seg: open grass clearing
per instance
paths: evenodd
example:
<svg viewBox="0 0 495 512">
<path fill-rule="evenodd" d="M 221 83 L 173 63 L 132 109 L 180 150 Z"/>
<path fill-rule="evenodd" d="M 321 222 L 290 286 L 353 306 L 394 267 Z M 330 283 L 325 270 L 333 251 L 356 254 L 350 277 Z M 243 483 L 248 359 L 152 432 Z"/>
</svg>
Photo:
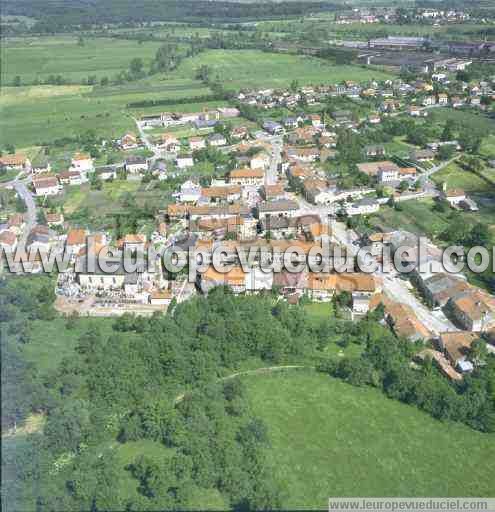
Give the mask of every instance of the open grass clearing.
<svg viewBox="0 0 495 512">
<path fill-rule="evenodd" d="M 266 422 L 272 446 L 269 451 L 275 470 L 275 475 L 284 492 L 283 507 L 293 509 L 305 508 L 324 509 L 330 496 L 492 496 L 495 490 L 492 474 L 495 469 L 495 436 L 480 433 L 461 425 L 440 422 L 413 407 L 386 398 L 380 391 L 370 388 L 356 388 L 322 374 L 295 371 L 244 378 L 255 415 Z"/>
</svg>

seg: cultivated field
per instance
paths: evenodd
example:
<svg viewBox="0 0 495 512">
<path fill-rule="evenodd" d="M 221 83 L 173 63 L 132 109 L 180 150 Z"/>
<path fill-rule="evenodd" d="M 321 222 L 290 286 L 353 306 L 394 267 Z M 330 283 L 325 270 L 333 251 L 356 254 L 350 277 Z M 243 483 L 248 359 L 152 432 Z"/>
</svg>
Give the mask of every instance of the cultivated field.
<svg viewBox="0 0 495 512">
<path fill-rule="evenodd" d="M 482 434 L 460 425 L 440 422 L 414 408 L 386 398 L 377 389 L 353 387 L 322 374 L 292 373 L 244 379 L 255 414 L 267 423 L 272 446 L 270 451 L 277 478 L 285 493 L 283 503 L 286 508 L 325 508 L 329 496 L 408 496 L 413 488 L 415 496 L 490 496 L 495 492 L 493 473 L 495 469 L 495 436 Z"/>
<path fill-rule="evenodd" d="M 104 76 L 111 77 L 124 69 L 128 69 L 132 58 L 141 57 L 147 69 L 160 44 L 159 42 L 142 42 L 141 44 L 134 40 L 126 40 L 107 38 L 88 38 L 83 40 L 83 44 L 79 44 L 77 36 L 67 35 L 68 36 L 19 38 L 2 41 L 1 55 L 3 64 L 1 74 L 2 84 L 10 84 L 16 76 L 20 76 L 22 83 L 32 83 L 36 78 L 45 79 L 51 75 L 60 75 L 72 82 L 79 82 L 91 75 L 100 78 Z"/>
<path fill-rule="evenodd" d="M 372 79 L 383 79 L 390 78 L 389 74 L 355 66 L 335 66 L 323 60 L 307 56 L 268 53 L 251 50 L 212 50 L 199 54 L 193 58 L 184 60 L 175 73 L 177 77 L 186 78 L 191 78 L 198 67 L 205 64 L 212 69 L 212 77 L 221 81 L 225 87 L 235 89 L 242 87 L 286 87 L 295 79 L 302 85 L 306 84 L 335 83 L 345 80 L 362 81 Z"/>
<path fill-rule="evenodd" d="M 3 87 L 0 102 L 0 130 L 3 144 L 13 143 L 18 147 L 52 141 L 59 138 L 77 136 L 91 129 L 104 138 L 111 139 L 120 137 L 127 131 L 136 129 L 131 115 L 136 114 L 126 108 L 127 103 L 152 99 L 175 98 L 173 99 L 209 94 L 210 90 L 197 81 L 189 80 L 164 80 L 158 76 L 153 78 L 124 86 L 101 87 L 97 86 L 49 86 Z M 143 109 L 138 113 L 147 111 Z"/>
</svg>

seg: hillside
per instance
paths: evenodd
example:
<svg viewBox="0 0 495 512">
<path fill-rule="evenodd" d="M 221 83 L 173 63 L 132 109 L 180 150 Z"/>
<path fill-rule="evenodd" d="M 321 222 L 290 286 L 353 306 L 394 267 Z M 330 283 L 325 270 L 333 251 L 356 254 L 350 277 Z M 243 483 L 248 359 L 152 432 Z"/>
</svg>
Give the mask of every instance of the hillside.
<svg viewBox="0 0 495 512">
<path fill-rule="evenodd" d="M 461 425 L 440 422 L 412 407 L 388 399 L 378 391 L 370 388 L 357 388 L 320 374 L 292 372 L 244 379 L 255 414 L 267 424 L 271 447 L 268 454 L 276 469 L 276 479 L 285 493 L 282 504 L 288 508 L 323 508 L 329 496 L 408 496 L 413 488 L 415 496 L 489 496 L 495 494 L 495 484 L 492 476 L 495 470 L 495 436 L 479 433 Z"/>
</svg>

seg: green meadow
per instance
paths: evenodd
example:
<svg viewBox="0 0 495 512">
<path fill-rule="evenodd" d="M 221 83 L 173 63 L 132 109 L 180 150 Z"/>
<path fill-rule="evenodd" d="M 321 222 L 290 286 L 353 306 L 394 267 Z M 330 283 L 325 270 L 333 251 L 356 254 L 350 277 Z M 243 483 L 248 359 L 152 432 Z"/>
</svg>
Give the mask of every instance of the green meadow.
<svg viewBox="0 0 495 512">
<path fill-rule="evenodd" d="M 150 99 L 181 98 L 209 94 L 210 91 L 199 82 L 191 80 L 164 80 L 158 76 L 138 82 L 122 86 L 101 87 L 97 86 L 46 86 L 4 87 L 0 98 L 0 130 L 3 144 L 13 143 L 18 147 L 52 141 L 59 138 L 76 136 L 91 129 L 106 139 L 114 139 L 120 137 L 127 131 L 136 129 L 132 115 L 137 114 L 126 108 L 128 103 Z"/>
<path fill-rule="evenodd" d="M 243 87 L 287 87 L 295 78 L 301 85 L 308 84 L 335 83 L 345 80 L 365 81 L 374 78 L 379 80 L 390 78 L 389 74 L 352 65 L 334 65 L 324 60 L 308 56 L 270 53 L 254 50 L 211 50 L 184 60 L 176 71 L 177 76 L 184 78 L 191 77 L 193 72 L 201 65 L 206 65 L 210 67 L 213 78 L 219 80 L 226 88 L 235 89 Z"/>
<path fill-rule="evenodd" d="M 50 142 L 59 138 L 76 136 L 90 129 L 106 139 L 116 138 L 135 127 L 132 116 L 174 109 L 174 107 L 146 107 L 132 111 L 127 108 L 128 103 L 150 100 L 193 98 L 210 94 L 211 90 L 195 78 L 197 69 L 202 65 L 210 66 L 212 78 L 221 82 L 226 88 L 235 90 L 245 87 L 286 87 L 296 78 L 300 84 L 336 83 L 346 79 L 360 81 L 390 78 L 389 74 L 356 66 L 337 66 L 323 60 L 307 56 L 277 54 L 246 50 L 209 50 L 182 61 L 175 71 L 165 74 L 159 74 L 121 85 L 102 86 L 70 85 L 57 86 L 53 85 L 34 86 L 29 84 L 38 77 L 45 78 L 50 75 L 60 75 L 74 83 L 82 83 L 90 75 L 111 77 L 128 68 L 133 57 L 141 57 L 147 70 L 160 43 L 103 38 L 85 38 L 82 46 L 74 36 L 45 37 L 9 39 L 2 47 L 2 88 L 0 98 L 0 128 L 3 144 L 13 144 L 18 148 Z M 175 108 L 184 111 L 196 109 L 198 105 L 182 104 Z M 9 87 L 15 76 L 21 76 L 22 87 Z"/>
<path fill-rule="evenodd" d="M 493 496 L 495 491 L 493 476 L 495 469 L 495 436 L 480 433 L 458 424 L 440 422 L 413 407 L 388 399 L 380 391 L 366 387 L 354 387 L 322 374 L 291 372 L 244 378 L 254 413 L 266 422 L 271 445 L 269 452 L 277 479 L 283 490 L 283 507 L 290 509 L 325 509 L 329 496 L 409 496 L 412 489 L 415 496 Z"/>
<path fill-rule="evenodd" d="M 93 74 L 98 78 L 105 76 L 111 77 L 124 69 L 128 69 L 131 60 L 136 57 L 140 57 L 143 61 L 145 68 L 148 68 L 160 44 L 159 42 L 146 42 L 138 43 L 138 41 L 109 38 L 83 38 L 83 44 L 79 43 L 78 37 L 73 35 L 48 37 L 14 38 L 2 42 L 1 56 L 3 64 L 1 74 L 2 84 L 10 84 L 16 76 L 20 76 L 22 83 L 32 83 L 36 78 L 45 79 L 51 75 L 60 75 L 72 82 L 79 82 Z"/>
</svg>

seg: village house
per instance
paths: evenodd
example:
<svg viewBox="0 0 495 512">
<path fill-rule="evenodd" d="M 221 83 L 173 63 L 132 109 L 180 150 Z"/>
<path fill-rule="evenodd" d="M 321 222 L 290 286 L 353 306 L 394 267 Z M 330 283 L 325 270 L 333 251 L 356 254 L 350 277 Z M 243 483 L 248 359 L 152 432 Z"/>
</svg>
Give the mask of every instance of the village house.
<svg viewBox="0 0 495 512">
<path fill-rule="evenodd" d="M 157 145 L 160 149 L 164 149 L 168 152 L 173 153 L 177 153 L 180 149 L 180 141 L 173 134 L 169 133 L 163 133 L 160 138 L 160 141 Z"/>
<path fill-rule="evenodd" d="M 288 147 L 285 151 L 286 158 L 290 160 L 294 160 L 305 163 L 315 162 L 320 157 L 320 153 L 318 148 L 315 146 L 313 147 Z"/>
<path fill-rule="evenodd" d="M 65 244 L 67 252 L 72 256 L 77 256 L 81 250 L 86 247 L 88 231 L 84 229 L 74 228 L 69 230 L 66 240 Z"/>
<path fill-rule="evenodd" d="M 123 238 L 117 241 L 117 246 L 125 251 L 134 252 L 144 252 L 146 245 L 147 240 L 146 239 L 146 235 L 142 234 L 126 234 Z"/>
<path fill-rule="evenodd" d="M 291 217 L 266 216 L 261 219 L 259 223 L 259 234 L 266 238 L 269 234 L 270 239 L 278 239 L 290 237 L 294 237 L 297 233 L 297 224 L 295 218 Z"/>
<path fill-rule="evenodd" d="M 413 150 L 410 155 L 410 159 L 414 161 L 423 162 L 432 160 L 435 158 L 435 154 L 432 150 L 426 149 L 420 149 L 418 150 Z"/>
<path fill-rule="evenodd" d="M 310 120 L 313 127 L 317 129 L 321 129 L 324 128 L 324 123 L 321 116 L 318 114 L 311 114 L 309 117 Z"/>
<path fill-rule="evenodd" d="M 220 118 L 231 119 L 231 118 L 235 118 L 240 116 L 240 112 L 238 108 L 234 107 L 220 107 L 216 109 L 218 113 Z"/>
<path fill-rule="evenodd" d="M 444 308 L 444 312 L 456 323 L 465 330 L 470 331 L 483 332 L 489 329 L 495 325 L 495 298 L 480 289 L 472 288 L 451 297 Z"/>
<path fill-rule="evenodd" d="M 148 171 L 148 162 L 146 158 L 142 156 L 132 155 L 127 157 L 125 161 L 125 168 L 126 172 L 132 175 L 139 174 L 139 173 Z"/>
<path fill-rule="evenodd" d="M 334 201 L 335 193 L 335 188 L 330 187 L 326 180 L 319 178 L 308 178 L 303 183 L 303 191 L 306 199 L 313 204 L 318 205 L 328 205 Z"/>
<path fill-rule="evenodd" d="M 439 369 L 443 375 L 453 381 L 459 381 L 463 379 L 462 375 L 457 372 L 451 365 L 447 359 L 442 352 L 428 348 L 426 348 L 416 354 L 415 359 L 420 362 L 423 362 L 428 359 L 432 360 Z"/>
<path fill-rule="evenodd" d="M 400 168 L 399 171 L 399 178 L 401 181 L 404 180 L 412 181 L 416 179 L 417 177 L 417 169 L 414 167 L 406 167 L 404 168 Z"/>
<path fill-rule="evenodd" d="M 357 170 L 369 176 L 378 180 L 380 175 L 387 177 L 393 175 L 398 177 L 399 171 L 399 166 L 391 161 L 380 161 L 376 162 L 369 162 L 357 164 Z"/>
<path fill-rule="evenodd" d="M 263 129 L 272 135 L 280 135 L 284 133 L 284 129 L 282 125 L 277 122 L 270 120 L 266 120 L 268 121 L 264 121 L 262 125 Z"/>
<path fill-rule="evenodd" d="M 412 275 L 412 280 L 425 298 L 428 305 L 433 308 L 440 308 L 445 306 L 448 302 L 449 298 L 469 289 L 470 287 L 464 276 L 448 274 L 443 272 L 430 273 L 422 272 L 415 270 Z"/>
<path fill-rule="evenodd" d="M 270 161 L 271 161 L 270 157 L 267 153 L 266 151 L 260 151 L 250 159 L 250 167 L 253 169 L 261 169 L 266 170 L 270 165 Z"/>
<path fill-rule="evenodd" d="M 6 155 L 0 156 L 0 169 L 11 170 L 30 170 L 31 166 L 31 162 L 27 158 L 25 155 L 19 154 L 14 154 L 12 155 Z"/>
<path fill-rule="evenodd" d="M 448 94 L 444 93 L 439 93 L 437 98 L 438 100 L 438 104 L 441 105 L 448 105 L 449 101 L 449 99 Z"/>
<path fill-rule="evenodd" d="M 381 120 L 380 116 L 377 114 L 370 114 L 368 117 L 368 122 L 373 125 L 375 125 L 380 124 Z"/>
<path fill-rule="evenodd" d="M 18 241 L 16 235 L 13 231 L 9 230 L 0 231 L 0 248 L 7 252 L 14 252 L 17 246 Z"/>
<path fill-rule="evenodd" d="M 229 172 L 229 179 L 230 183 L 240 185 L 251 185 L 260 186 L 263 184 L 265 175 L 264 171 L 261 169 L 255 169 L 244 168 L 240 169 L 235 169 Z"/>
<path fill-rule="evenodd" d="M 197 151 L 205 148 L 206 146 L 206 142 L 204 138 L 200 137 L 190 137 L 188 140 L 190 150 L 193 151 Z"/>
<path fill-rule="evenodd" d="M 189 180 L 185 182 L 180 186 L 180 191 L 178 195 L 180 202 L 185 203 L 185 202 L 190 203 L 196 203 L 200 199 L 202 192 L 201 186 L 194 182 Z"/>
<path fill-rule="evenodd" d="M 379 145 L 373 144 L 375 145 L 369 145 L 365 146 L 364 151 L 365 156 L 368 157 L 382 157 L 386 155 L 386 151 L 384 146 L 383 145 Z"/>
<path fill-rule="evenodd" d="M 378 171 L 377 178 L 378 182 L 384 184 L 395 182 L 399 181 L 399 174 L 400 170 L 395 167 L 381 166 Z"/>
<path fill-rule="evenodd" d="M 301 128 L 297 128 L 292 132 L 288 136 L 288 141 L 292 144 L 314 144 L 314 139 L 319 132 L 315 128 L 311 126 L 302 126 Z"/>
<path fill-rule="evenodd" d="M 38 155 L 33 161 L 31 165 L 31 173 L 34 175 L 43 173 L 47 173 L 51 172 L 51 164 L 46 156 L 42 155 Z"/>
<path fill-rule="evenodd" d="M 230 202 L 240 200 L 241 196 L 241 186 L 237 185 L 226 185 L 224 186 L 214 186 L 202 189 L 200 198 L 201 202 L 215 203 Z"/>
<path fill-rule="evenodd" d="M 109 166 L 105 166 L 97 167 L 95 170 L 95 176 L 99 179 L 103 181 L 107 181 L 117 179 L 117 170 L 115 166 L 107 165 Z"/>
<path fill-rule="evenodd" d="M 282 119 L 282 123 L 284 127 L 290 129 L 294 129 L 298 127 L 299 126 L 299 122 L 297 117 L 290 116 Z"/>
<path fill-rule="evenodd" d="M 224 146 L 227 144 L 227 140 L 223 134 L 219 133 L 214 133 L 208 137 L 208 144 L 213 147 L 219 147 Z"/>
<path fill-rule="evenodd" d="M 349 216 L 360 215 L 367 215 L 378 212 L 380 207 L 379 202 L 375 198 L 369 197 L 364 197 L 356 202 L 348 204 L 344 204 L 343 209 L 344 213 Z"/>
<path fill-rule="evenodd" d="M 415 105 L 410 105 L 408 108 L 409 115 L 413 117 L 426 117 L 428 114 L 426 110 L 422 110 L 419 106 Z"/>
<path fill-rule="evenodd" d="M 287 297 L 289 301 L 292 298 L 297 301 L 307 287 L 308 273 L 304 271 L 298 272 L 289 272 L 284 269 L 280 272 L 275 272 L 273 276 L 273 287 L 279 290 L 280 294 Z"/>
<path fill-rule="evenodd" d="M 67 170 L 69 171 L 64 171 L 58 174 L 58 179 L 60 184 L 74 186 L 83 184 L 85 182 L 80 172 L 73 170 Z"/>
<path fill-rule="evenodd" d="M 163 289 L 161 290 L 155 290 L 150 293 L 149 297 L 149 301 L 151 305 L 156 306 L 164 306 L 168 307 L 173 299 L 173 294 L 171 290 L 167 289 Z"/>
<path fill-rule="evenodd" d="M 271 185 L 263 185 L 260 190 L 261 196 L 266 200 L 270 200 L 281 199 L 285 197 L 285 192 L 284 187 L 282 183 L 278 182 L 278 183 Z"/>
<path fill-rule="evenodd" d="M 233 139 L 238 140 L 242 140 L 247 138 L 249 134 L 248 129 L 244 126 L 239 126 L 232 128 L 230 135 Z"/>
<path fill-rule="evenodd" d="M 73 157 L 71 163 L 71 167 L 69 170 L 73 170 L 80 173 L 83 181 L 88 181 L 88 174 L 94 171 L 93 160 L 90 155 L 83 153 L 76 153 Z"/>
<path fill-rule="evenodd" d="M 463 189 L 446 189 L 446 183 L 444 183 L 443 188 L 439 196 L 444 200 L 448 202 L 451 207 L 455 207 L 459 206 L 462 202 L 466 201 L 466 195 Z"/>
<path fill-rule="evenodd" d="M 36 196 L 39 197 L 44 197 L 56 195 L 60 193 L 62 189 L 62 187 L 55 176 L 51 175 L 42 175 L 44 174 L 33 177 L 33 184 Z"/>
<path fill-rule="evenodd" d="M 438 340 L 439 349 L 443 352 L 453 367 L 458 369 L 462 373 L 472 371 L 474 368 L 473 364 L 470 360 L 470 351 L 472 343 L 478 339 L 479 339 L 479 335 L 469 331 L 458 331 L 456 332 L 445 332 L 441 334 Z"/>
<path fill-rule="evenodd" d="M 8 230 L 13 232 L 14 234 L 19 235 L 20 235 L 25 225 L 25 222 L 24 215 L 20 213 L 13 213 L 15 214 L 10 215 L 7 222 L 7 226 Z"/>
<path fill-rule="evenodd" d="M 41 225 L 35 225 L 28 235 L 27 241 L 27 245 L 30 251 L 38 251 L 42 253 L 48 253 L 51 247 L 51 243 L 53 238 L 53 234 L 47 226 Z"/>
<path fill-rule="evenodd" d="M 225 286 L 230 288 L 236 294 L 245 292 L 246 288 L 246 277 L 244 272 L 241 267 L 234 267 L 225 272 L 220 272 L 214 269 L 213 266 L 209 266 L 207 270 L 203 273 L 198 273 L 197 283 L 199 287 L 204 294 L 206 294 L 213 288 L 219 286 Z"/>
<path fill-rule="evenodd" d="M 184 169 L 195 166 L 194 165 L 194 160 L 192 155 L 190 154 L 181 154 L 183 155 L 178 155 L 176 158 L 176 164 L 178 169 Z"/>
<path fill-rule="evenodd" d="M 281 217 L 284 216 L 291 217 L 289 216 L 294 216 L 299 209 L 299 206 L 297 202 L 292 200 L 286 199 L 279 199 L 281 200 L 265 201 L 262 202 L 257 206 L 258 216 L 260 219 L 268 217 L 277 216 Z"/>
<path fill-rule="evenodd" d="M 64 217 L 62 213 L 51 213 L 49 212 L 45 214 L 46 222 L 49 227 L 62 226 L 64 222 Z"/>
<path fill-rule="evenodd" d="M 127 133 L 120 139 L 119 143 L 120 147 L 124 150 L 128 150 L 137 148 L 138 146 L 138 141 L 136 136 L 132 133 Z"/>
<path fill-rule="evenodd" d="M 412 342 L 421 341 L 425 341 L 431 338 L 432 334 L 426 326 L 419 320 L 414 311 L 409 305 L 392 301 L 383 295 L 377 294 L 372 299 L 370 303 L 370 310 L 374 309 L 381 303 L 385 308 L 385 317 L 387 322 L 396 335 L 404 338 Z"/>
</svg>

